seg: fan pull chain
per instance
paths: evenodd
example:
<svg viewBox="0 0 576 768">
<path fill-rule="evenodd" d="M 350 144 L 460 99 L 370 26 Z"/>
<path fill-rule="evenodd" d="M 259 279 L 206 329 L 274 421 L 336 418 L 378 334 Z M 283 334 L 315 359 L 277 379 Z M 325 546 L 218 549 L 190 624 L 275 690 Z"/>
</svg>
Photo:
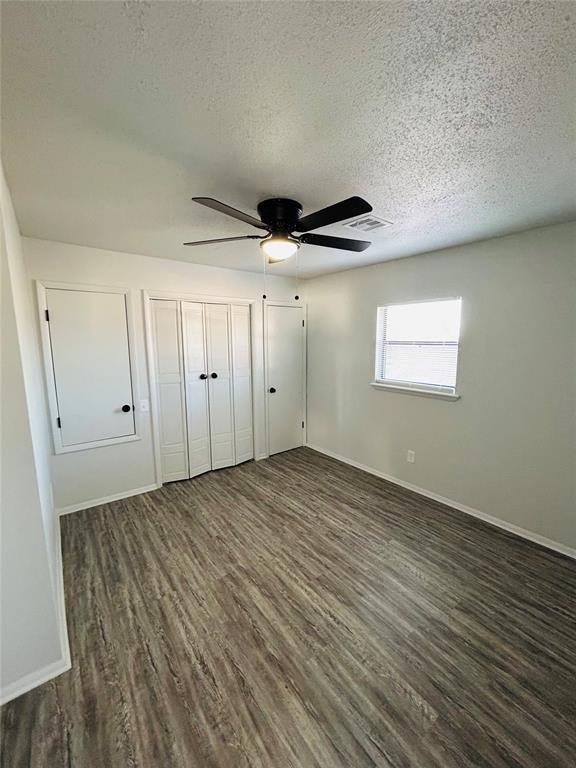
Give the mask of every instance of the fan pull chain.
<svg viewBox="0 0 576 768">
<path fill-rule="evenodd" d="M 300 280 L 299 273 L 299 259 L 300 249 L 298 249 L 295 256 L 296 258 L 295 270 L 296 274 L 296 294 L 300 293 L 299 292 L 298 290 L 299 286 L 299 278 Z M 296 295 L 295 298 L 297 299 L 300 298 Z"/>
<path fill-rule="evenodd" d="M 261 248 L 260 251 L 263 262 L 263 290 L 262 299 L 266 301 L 267 295 L 267 257 Z"/>
</svg>

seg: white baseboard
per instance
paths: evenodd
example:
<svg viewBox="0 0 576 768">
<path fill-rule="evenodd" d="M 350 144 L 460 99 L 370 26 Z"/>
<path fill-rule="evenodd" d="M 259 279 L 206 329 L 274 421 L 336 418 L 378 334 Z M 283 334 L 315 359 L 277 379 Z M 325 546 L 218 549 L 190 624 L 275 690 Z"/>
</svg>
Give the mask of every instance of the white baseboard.
<svg viewBox="0 0 576 768">
<path fill-rule="evenodd" d="M 69 660 L 63 659 L 59 660 L 23 677 L 7 686 L 3 689 L 0 695 L 0 706 L 5 704 L 10 701 L 57 676 L 69 670 L 71 666 Z"/>
<path fill-rule="evenodd" d="M 2 689 L 0 693 L 0 706 L 1 706 L 53 678 L 71 669 L 71 658 L 67 628 L 64 589 L 60 524 L 56 518 L 55 560 L 56 574 L 56 592 L 55 599 L 58 616 L 60 643 L 62 657 L 56 661 L 19 679 Z"/>
<path fill-rule="evenodd" d="M 56 518 L 56 569 L 57 573 L 56 594 L 61 646 L 64 662 L 68 665 L 67 668 L 71 668 L 71 658 L 67 625 L 67 621 L 65 601 L 64 578 L 62 552 L 61 527 L 58 518 Z"/>
<path fill-rule="evenodd" d="M 412 484 L 363 464 L 315 445 L 307 443 L 307 447 L 318 452 L 395 484 L 450 507 L 482 520 L 492 525 L 547 548 L 572 558 L 576 559 L 576 550 L 567 546 L 488 514 Z"/>
<path fill-rule="evenodd" d="M 139 488 L 126 491 L 100 498 L 87 501 L 57 509 L 56 514 L 60 516 L 91 508 L 122 499 L 159 489 L 162 484 L 155 483 L 150 485 Z"/>
</svg>

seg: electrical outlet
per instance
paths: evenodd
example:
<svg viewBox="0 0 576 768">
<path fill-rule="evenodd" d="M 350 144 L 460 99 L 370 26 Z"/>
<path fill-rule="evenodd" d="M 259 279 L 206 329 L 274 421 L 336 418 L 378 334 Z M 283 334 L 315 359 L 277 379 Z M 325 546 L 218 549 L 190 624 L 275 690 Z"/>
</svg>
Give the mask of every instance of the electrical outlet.
<svg viewBox="0 0 576 768">
<path fill-rule="evenodd" d="M 407 453 L 406 457 L 406 461 L 409 463 L 415 463 L 415 451 L 411 450 L 408 450 Z"/>
<path fill-rule="evenodd" d="M 149 410 L 149 401 L 147 400 L 140 400 L 140 411 L 143 412 L 148 412 Z"/>
</svg>

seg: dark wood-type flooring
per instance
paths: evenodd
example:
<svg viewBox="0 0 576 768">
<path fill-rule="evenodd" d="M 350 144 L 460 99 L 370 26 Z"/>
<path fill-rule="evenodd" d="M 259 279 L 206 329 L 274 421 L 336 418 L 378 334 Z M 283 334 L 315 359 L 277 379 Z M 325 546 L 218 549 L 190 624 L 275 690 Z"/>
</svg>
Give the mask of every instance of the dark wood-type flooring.
<svg viewBox="0 0 576 768">
<path fill-rule="evenodd" d="M 3 707 L 2 768 L 221 768 L 368 768 L 575 768 L 576 759 L 576 563 L 467 516 L 304 448 L 263 461 L 212 473 L 136 497 L 65 517 L 62 521 L 67 606 L 73 663 L 72 670 Z"/>
</svg>

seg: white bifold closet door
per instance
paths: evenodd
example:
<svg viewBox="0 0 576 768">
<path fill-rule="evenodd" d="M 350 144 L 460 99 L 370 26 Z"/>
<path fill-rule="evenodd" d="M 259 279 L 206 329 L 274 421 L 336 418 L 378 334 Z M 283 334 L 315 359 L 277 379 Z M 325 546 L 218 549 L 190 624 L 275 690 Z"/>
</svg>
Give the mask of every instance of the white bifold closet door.
<svg viewBox="0 0 576 768">
<path fill-rule="evenodd" d="M 254 453 L 253 438 L 252 393 L 250 329 L 250 309 L 248 305 L 230 305 L 230 320 L 234 401 L 234 431 L 236 464 L 253 458 Z"/>
<path fill-rule="evenodd" d="M 235 464 L 234 439 L 234 428 L 232 398 L 232 378 L 229 321 L 229 305 L 205 304 L 206 324 L 206 344 L 209 396 L 210 430 L 210 439 L 212 455 L 212 470 Z"/>
<path fill-rule="evenodd" d="M 159 417 L 159 434 L 162 476 L 165 482 L 189 478 L 184 375 L 181 336 L 180 307 L 177 301 L 156 301 L 152 302 L 152 325 L 154 340 L 156 383 Z"/>
<path fill-rule="evenodd" d="M 250 311 L 249 305 L 236 305 L 182 301 L 152 300 L 152 308 L 156 364 L 163 481 L 193 477 L 207 471 L 237 464 L 253 457 L 253 430 L 251 376 Z M 176 476 L 166 470 L 175 462 L 168 457 L 174 452 L 174 439 L 177 433 L 172 420 L 177 413 L 181 413 L 181 430 L 184 435 L 186 463 L 184 474 Z M 182 373 L 183 411 L 178 400 L 178 391 L 173 387 L 170 402 L 165 380 L 166 370 L 160 365 L 168 356 L 171 370 L 179 359 Z M 177 317 L 178 329 L 157 320 L 167 311 L 160 305 L 171 305 Z M 178 356 L 174 351 L 175 346 L 180 350 Z"/>
<path fill-rule="evenodd" d="M 189 471 L 187 477 L 192 477 L 212 469 L 207 374 L 207 362 L 206 358 L 204 305 L 200 303 L 181 302 L 182 324 L 183 355 L 185 370 L 186 416 Z"/>
</svg>

